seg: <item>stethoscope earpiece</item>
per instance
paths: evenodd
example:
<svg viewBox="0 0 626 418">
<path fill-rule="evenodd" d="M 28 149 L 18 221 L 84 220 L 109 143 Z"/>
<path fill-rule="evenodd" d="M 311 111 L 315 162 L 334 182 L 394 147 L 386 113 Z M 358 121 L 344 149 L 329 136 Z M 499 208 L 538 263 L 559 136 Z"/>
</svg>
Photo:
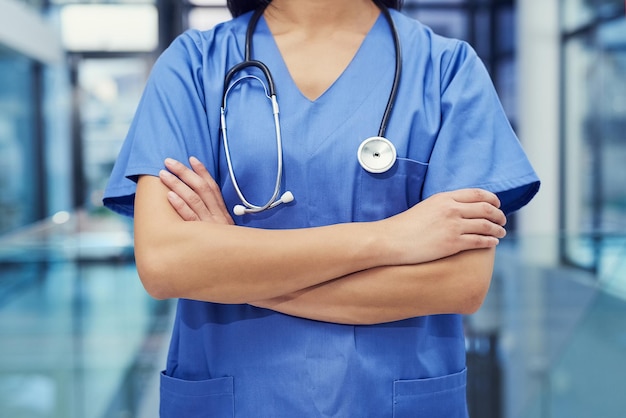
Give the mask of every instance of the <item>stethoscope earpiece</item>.
<svg viewBox="0 0 626 418">
<path fill-rule="evenodd" d="M 240 204 L 234 206 L 233 211 L 234 215 L 239 216 L 243 216 L 246 212 L 246 207 Z"/>
<path fill-rule="evenodd" d="M 294 195 L 289 191 L 285 191 L 278 200 L 273 201 L 268 207 L 258 207 L 250 206 L 252 207 L 247 207 L 242 204 L 235 205 L 233 208 L 233 213 L 238 216 L 242 216 L 247 213 L 258 213 L 268 209 L 271 209 L 281 204 L 291 203 L 294 199 Z"/>
<path fill-rule="evenodd" d="M 357 152 L 357 158 L 362 168 L 371 173 L 383 173 L 389 170 L 395 163 L 397 155 L 395 146 L 387 139 L 383 137 L 377 136 L 365 139 L 360 145 Z"/>
</svg>

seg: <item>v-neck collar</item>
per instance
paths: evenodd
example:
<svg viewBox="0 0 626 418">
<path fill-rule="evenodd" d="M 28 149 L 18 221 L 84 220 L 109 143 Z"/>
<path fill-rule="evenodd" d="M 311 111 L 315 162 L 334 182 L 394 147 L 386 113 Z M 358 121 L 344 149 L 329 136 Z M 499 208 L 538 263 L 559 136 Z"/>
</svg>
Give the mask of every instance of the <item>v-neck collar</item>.
<svg viewBox="0 0 626 418">
<path fill-rule="evenodd" d="M 311 155 L 317 152 L 326 144 L 334 142 L 333 138 L 338 134 L 345 140 L 345 129 L 349 130 L 353 141 L 360 141 L 368 136 L 373 136 L 377 134 L 393 82 L 395 59 L 395 52 L 392 34 L 385 18 L 381 13 L 361 44 L 355 55 L 344 71 L 323 94 L 313 101 L 304 96 L 291 77 L 273 36 L 263 18 L 259 20 L 253 41 L 253 59 L 263 61 L 269 68 L 273 76 L 280 110 L 285 152 L 292 146 L 301 147 L 303 151 Z"/>
<path fill-rule="evenodd" d="M 330 84 L 328 88 L 315 99 L 311 99 L 306 96 L 297 85 L 290 72 L 273 35 L 263 15 L 259 21 L 256 30 L 256 38 L 260 41 L 266 42 L 263 49 L 268 55 L 267 59 L 271 64 L 271 71 L 276 74 L 275 79 L 276 83 L 295 92 L 304 101 L 312 104 L 325 101 L 328 96 L 332 96 L 333 91 L 340 89 L 339 86 L 344 83 L 346 78 L 354 78 L 353 72 L 358 71 L 360 67 L 359 62 L 367 59 L 366 54 L 367 49 L 370 42 L 375 33 L 380 31 L 380 26 L 385 26 L 386 22 L 383 13 L 380 13 L 372 26 L 367 33 L 356 52 L 348 64 L 334 81 Z M 264 60 L 262 56 L 260 59 Z"/>
</svg>

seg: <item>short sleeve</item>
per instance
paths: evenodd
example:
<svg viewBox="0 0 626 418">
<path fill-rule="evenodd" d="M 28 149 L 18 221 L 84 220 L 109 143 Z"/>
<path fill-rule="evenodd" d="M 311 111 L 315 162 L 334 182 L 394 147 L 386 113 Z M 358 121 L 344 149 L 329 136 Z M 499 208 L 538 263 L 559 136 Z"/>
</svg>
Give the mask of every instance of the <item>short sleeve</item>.
<svg viewBox="0 0 626 418">
<path fill-rule="evenodd" d="M 499 196 L 505 213 L 510 213 L 527 204 L 538 191 L 540 182 L 509 122 L 505 114 L 487 70 L 472 48 L 466 42 L 460 42 L 449 57 L 449 64 L 444 67 L 441 83 L 441 127 L 431 155 L 429 167 L 426 175 L 423 192 L 424 198 L 439 192 L 472 187 L 481 188 L 494 192 Z"/>
<path fill-rule="evenodd" d="M 195 32 L 190 31 L 180 36 L 164 51 L 153 67 L 127 136 L 115 164 L 104 194 L 103 201 L 106 207 L 124 215 L 132 216 L 134 211 L 134 198 L 137 178 L 141 175 L 157 175 L 164 166 L 164 159 L 169 157 L 186 162 L 189 156 L 210 155 L 210 133 L 205 108 L 205 101 L 201 75 L 203 63 L 203 57 L 198 46 L 200 36 Z"/>
</svg>

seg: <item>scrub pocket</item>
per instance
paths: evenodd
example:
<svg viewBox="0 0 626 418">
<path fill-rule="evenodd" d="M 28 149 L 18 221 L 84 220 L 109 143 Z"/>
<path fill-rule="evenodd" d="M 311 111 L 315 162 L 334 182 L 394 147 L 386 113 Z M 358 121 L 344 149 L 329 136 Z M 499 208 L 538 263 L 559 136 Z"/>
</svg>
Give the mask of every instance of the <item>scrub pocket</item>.
<svg viewBox="0 0 626 418">
<path fill-rule="evenodd" d="M 466 369 L 458 373 L 436 378 L 409 380 L 399 380 L 394 382 L 394 393 L 393 418 L 468 418 L 466 402 Z"/>
<path fill-rule="evenodd" d="M 360 172 L 358 178 L 355 218 L 356 221 L 372 221 L 384 219 L 404 211 L 420 202 L 421 198 L 424 180 L 428 164 L 412 160 L 398 158 L 393 167 L 385 173 L 370 173 L 359 167 Z"/>
<path fill-rule="evenodd" d="M 200 381 L 187 381 L 171 377 L 162 372 L 160 382 L 160 418 L 213 418 L 217 417 L 222 418 L 234 417 L 234 410 L 233 377 L 226 377 Z"/>
</svg>

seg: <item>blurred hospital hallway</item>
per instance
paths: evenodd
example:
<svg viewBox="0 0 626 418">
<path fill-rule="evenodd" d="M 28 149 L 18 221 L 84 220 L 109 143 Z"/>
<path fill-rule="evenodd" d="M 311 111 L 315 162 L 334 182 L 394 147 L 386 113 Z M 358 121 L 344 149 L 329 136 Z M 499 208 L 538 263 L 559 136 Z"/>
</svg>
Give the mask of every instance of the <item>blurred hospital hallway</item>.
<svg viewBox="0 0 626 418">
<path fill-rule="evenodd" d="M 158 377 L 165 364 L 176 300 L 157 301 L 148 296 L 138 278 L 134 263 L 132 220 L 109 212 L 101 204 L 102 193 L 155 59 L 177 35 L 188 29 L 205 30 L 230 17 L 223 0 L 0 0 L 0 211 L 0 418 L 145 418 L 158 416 Z M 507 237 L 499 246 L 491 291 L 479 312 L 465 318 L 468 365 L 468 396 L 471 418 L 622 418 L 626 409 L 626 198 L 626 12 L 623 0 L 405 0 L 403 12 L 425 23 L 441 34 L 470 42 L 489 70 L 507 115 L 543 183 L 537 198 L 509 220 Z"/>
</svg>

